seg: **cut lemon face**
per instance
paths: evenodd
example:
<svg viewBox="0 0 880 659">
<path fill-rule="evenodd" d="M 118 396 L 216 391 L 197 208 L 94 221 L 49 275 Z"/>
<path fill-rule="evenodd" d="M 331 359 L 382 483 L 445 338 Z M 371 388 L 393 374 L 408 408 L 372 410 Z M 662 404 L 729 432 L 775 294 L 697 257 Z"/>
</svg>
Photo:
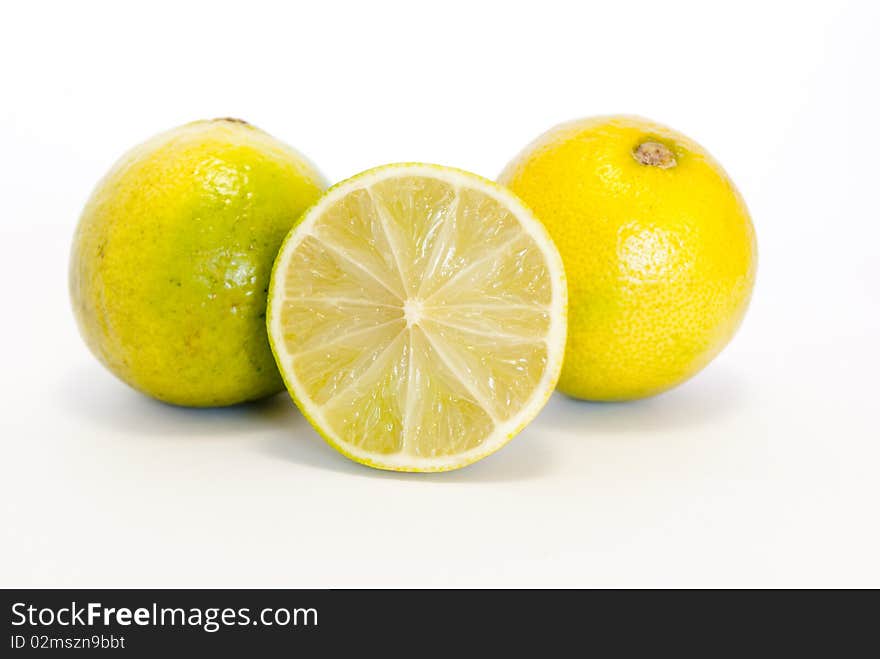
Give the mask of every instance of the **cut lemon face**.
<svg viewBox="0 0 880 659">
<path fill-rule="evenodd" d="M 281 373 L 296 404 L 323 438 L 346 456 L 373 467 L 402 471 L 444 471 L 467 465 L 499 449 L 536 416 L 551 395 L 559 376 L 566 339 L 566 285 L 561 258 L 545 229 L 512 193 L 492 182 L 463 171 L 433 165 L 403 164 L 375 168 L 334 186 L 290 232 L 277 257 L 270 286 L 267 320 L 270 340 Z"/>
</svg>

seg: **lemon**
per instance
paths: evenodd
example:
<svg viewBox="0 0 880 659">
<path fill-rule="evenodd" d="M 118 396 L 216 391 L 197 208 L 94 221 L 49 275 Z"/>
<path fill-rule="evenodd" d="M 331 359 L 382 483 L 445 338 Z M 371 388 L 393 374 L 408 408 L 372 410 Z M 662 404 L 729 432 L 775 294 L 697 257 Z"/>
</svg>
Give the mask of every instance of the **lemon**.
<svg viewBox="0 0 880 659">
<path fill-rule="evenodd" d="M 321 435 L 346 456 L 375 468 L 405 471 L 443 471 L 465 466 L 499 449 L 536 415 L 555 388 L 564 353 L 566 289 L 561 258 L 544 228 L 508 190 L 473 174 L 435 165 L 401 164 L 375 168 L 334 186 L 303 218 L 285 240 L 273 269 L 267 319 L 270 340 L 280 370 L 295 402 Z"/>
<path fill-rule="evenodd" d="M 559 389 L 574 397 L 602 401 L 636 399 L 656 394 L 683 382 L 708 364 L 732 338 L 746 311 L 754 283 L 757 259 L 755 234 L 746 205 L 730 178 L 713 158 L 693 140 L 662 125 L 638 117 L 620 116 L 587 119 L 564 124 L 550 130 L 524 149 L 505 169 L 498 180 L 512 189 L 544 223 L 560 249 L 567 272 L 570 298 L 568 342 Z"/>
<path fill-rule="evenodd" d="M 162 401 L 187 406 L 222 406 L 262 397 L 284 389 L 269 347 L 265 326 L 266 291 L 275 255 L 286 233 L 326 187 L 320 175 L 301 155 L 257 128 L 239 120 L 223 119 L 191 123 L 157 136 L 125 154 L 97 186 L 84 209 L 74 239 L 70 269 L 70 294 L 80 330 L 92 352 L 117 376 L 135 388 Z"/>
</svg>

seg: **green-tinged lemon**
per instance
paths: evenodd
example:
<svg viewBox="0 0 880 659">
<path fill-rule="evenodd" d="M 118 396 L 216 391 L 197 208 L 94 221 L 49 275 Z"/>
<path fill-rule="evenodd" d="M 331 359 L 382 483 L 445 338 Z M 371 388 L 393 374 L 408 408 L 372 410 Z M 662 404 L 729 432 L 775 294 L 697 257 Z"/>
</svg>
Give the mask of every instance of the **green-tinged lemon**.
<svg viewBox="0 0 880 659">
<path fill-rule="evenodd" d="M 157 136 L 125 154 L 97 186 L 82 213 L 73 244 L 70 272 L 70 293 L 80 330 L 92 352 L 116 375 L 136 389 L 165 402 L 189 406 L 221 406 L 257 399 L 284 388 L 272 357 L 265 330 L 265 309 L 271 268 L 281 242 L 301 214 L 320 196 L 326 186 L 321 176 L 301 154 L 241 120 L 221 119 L 188 124 Z"/>
</svg>

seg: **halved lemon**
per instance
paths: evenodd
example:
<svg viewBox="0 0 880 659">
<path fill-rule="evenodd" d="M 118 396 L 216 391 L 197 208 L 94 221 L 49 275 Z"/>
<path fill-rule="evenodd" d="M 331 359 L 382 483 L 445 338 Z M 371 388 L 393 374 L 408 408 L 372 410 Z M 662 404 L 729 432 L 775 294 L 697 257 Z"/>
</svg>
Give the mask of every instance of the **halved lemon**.
<svg viewBox="0 0 880 659">
<path fill-rule="evenodd" d="M 566 286 L 562 261 L 546 230 L 511 192 L 474 174 L 437 165 L 399 164 L 375 168 L 336 185 L 308 211 L 286 239 L 277 257 L 270 285 L 267 323 L 272 349 L 291 396 L 315 429 L 334 447 L 353 460 L 377 468 L 402 471 L 444 471 L 468 465 L 499 449 L 537 415 L 554 389 L 560 373 L 566 334 Z"/>
</svg>

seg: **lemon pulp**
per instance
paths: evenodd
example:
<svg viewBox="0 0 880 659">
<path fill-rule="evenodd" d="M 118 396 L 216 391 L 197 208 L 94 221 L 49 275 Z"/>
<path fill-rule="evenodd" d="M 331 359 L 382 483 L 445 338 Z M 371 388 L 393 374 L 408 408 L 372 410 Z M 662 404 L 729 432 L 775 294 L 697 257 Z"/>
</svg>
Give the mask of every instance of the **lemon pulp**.
<svg viewBox="0 0 880 659">
<path fill-rule="evenodd" d="M 556 385 L 564 349 L 566 289 L 560 256 L 543 228 L 510 192 L 473 174 L 432 165 L 392 165 L 371 170 L 335 186 L 290 233 L 275 264 L 269 295 L 268 329 L 279 368 L 297 405 L 329 443 L 353 459 L 380 468 L 413 471 L 439 471 L 466 465 L 498 449 L 536 415 Z"/>
</svg>

